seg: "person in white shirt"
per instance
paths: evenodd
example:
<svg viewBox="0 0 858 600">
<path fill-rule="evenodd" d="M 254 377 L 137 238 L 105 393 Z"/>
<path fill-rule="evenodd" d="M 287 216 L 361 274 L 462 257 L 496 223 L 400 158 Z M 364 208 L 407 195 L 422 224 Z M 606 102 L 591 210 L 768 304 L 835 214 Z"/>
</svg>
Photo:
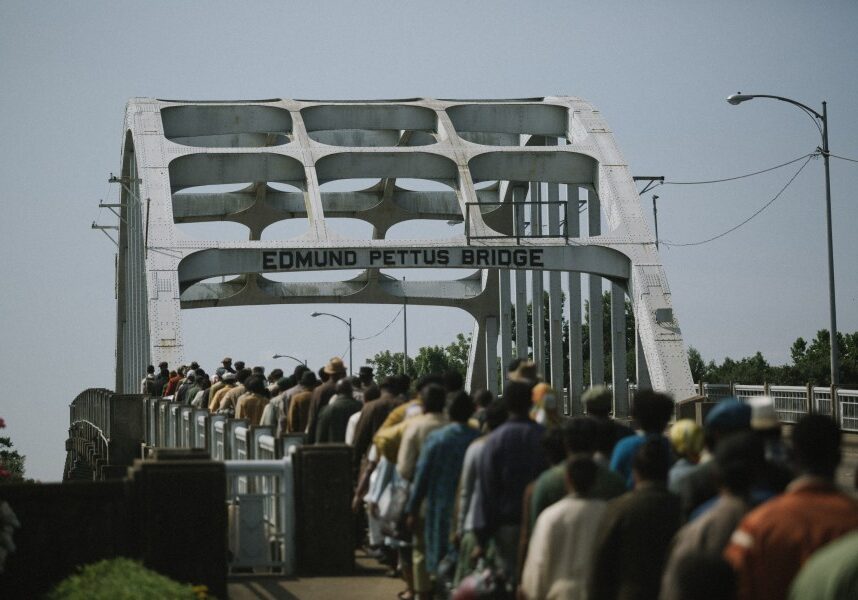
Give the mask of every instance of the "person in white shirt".
<svg viewBox="0 0 858 600">
<path fill-rule="evenodd" d="M 596 480 L 597 467 L 591 457 L 572 457 L 567 463 L 566 472 L 568 495 L 543 511 L 537 519 L 530 542 L 522 576 L 520 589 L 522 596 L 528 600 L 586 600 L 587 584 L 598 526 L 606 506 L 606 501 L 586 497 Z"/>
</svg>

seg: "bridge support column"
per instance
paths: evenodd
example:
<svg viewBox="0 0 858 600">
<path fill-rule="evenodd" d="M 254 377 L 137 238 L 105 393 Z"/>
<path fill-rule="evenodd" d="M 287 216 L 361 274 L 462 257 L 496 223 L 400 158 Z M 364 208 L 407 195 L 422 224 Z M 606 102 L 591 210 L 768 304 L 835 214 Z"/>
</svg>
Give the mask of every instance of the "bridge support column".
<svg viewBox="0 0 858 600">
<path fill-rule="evenodd" d="M 516 330 L 516 357 L 527 357 L 528 351 L 527 302 L 526 278 L 527 274 L 525 270 L 515 270 L 515 308 Z M 524 229 L 525 215 L 523 202 L 526 196 L 526 189 L 517 185 L 513 190 L 513 197 L 515 205 L 515 230 L 517 235 L 521 236 L 525 233 Z M 507 364 L 503 364 L 505 369 Z"/>
<path fill-rule="evenodd" d="M 597 275 L 589 275 L 589 342 L 590 348 L 590 386 L 601 385 L 605 384 L 604 367 L 604 350 L 603 327 L 604 317 L 602 305 L 602 278 Z M 588 211 L 589 237 L 601 235 L 601 215 L 600 202 L 597 194 L 592 190 L 588 190 Z"/>
<path fill-rule="evenodd" d="M 499 270 L 500 319 L 499 328 L 500 345 L 501 369 L 505 369 L 511 359 L 512 344 L 511 319 L 511 305 L 510 298 L 511 294 L 510 285 L 510 272 L 507 270 Z M 503 386 L 503 380 L 500 385 Z"/>
<path fill-rule="evenodd" d="M 629 414 L 628 389 L 626 359 L 626 341 L 625 294 L 623 289 L 614 283 L 611 292 L 611 323 L 612 341 L 611 345 L 612 357 L 612 378 L 614 402 L 614 417 L 619 418 L 627 418 Z"/>
<path fill-rule="evenodd" d="M 550 271 L 548 276 L 549 282 L 549 323 L 550 345 L 550 379 L 552 387 L 560 394 L 563 389 L 564 362 L 563 357 L 562 330 L 562 298 L 561 279 L 559 271 Z M 559 236 L 560 232 L 559 205 L 559 184 L 548 183 L 548 232 L 550 236 Z M 556 140 L 552 140 L 555 145 Z"/>
<path fill-rule="evenodd" d="M 533 270 L 531 274 L 532 300 L 533 359 L 540 374 L 547 375 L 545 371 L 545 342 L 543 296 L 544 288 L 543 271 Z M 541 235 L 541 184 L 537 182 L 531 182 L 530 187 L 531 209 L 530 232 L 533 237 Z"/>
<path fill-rule="evenodd" d="M 581 275 L 576 272 L 568 272 L 569 302 L 569 379 L 566 412 L 573 415 L 583 414 L 583 406 L 581 402 L 584 376 L 583 365 L 582 322 L 581 291 Z M 578 200 L 578 186 L 567 185 L 567 233 L 570 238 L 580 238 L 580 218 Z"/>
<path fill-rule="evenodd" d="M 485 388 L 495 394 L 498 394 L 498 373 L 497 362 L 498 354 L 497 350 L 498 334 L 498 318 L 495 316 L 488 316 L 484 318 L 485 341 L 485 371 L 486 375 L 485 382 Z"/>
</svg>

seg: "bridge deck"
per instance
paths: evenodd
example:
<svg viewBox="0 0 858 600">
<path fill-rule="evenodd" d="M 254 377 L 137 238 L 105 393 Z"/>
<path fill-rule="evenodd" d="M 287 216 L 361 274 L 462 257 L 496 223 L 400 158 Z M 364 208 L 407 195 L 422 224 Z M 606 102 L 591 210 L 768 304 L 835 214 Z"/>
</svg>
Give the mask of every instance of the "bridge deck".
<svg viewBox="0 0 858 600">
<path fill-rule="evenodd" d="M 385 568 L 359 551 L 356 555 L 356 567 L 354 576 L 295 578 L 283 578 L 276 576 L 236 576 L 230 579 L 228 590 L 230 600 L 339 600 L 348 598 L 350 600 L 368 600 L 395 599 L 398 592 L 406 588 L 401 579 L 387 576 Z"/>
</svg>

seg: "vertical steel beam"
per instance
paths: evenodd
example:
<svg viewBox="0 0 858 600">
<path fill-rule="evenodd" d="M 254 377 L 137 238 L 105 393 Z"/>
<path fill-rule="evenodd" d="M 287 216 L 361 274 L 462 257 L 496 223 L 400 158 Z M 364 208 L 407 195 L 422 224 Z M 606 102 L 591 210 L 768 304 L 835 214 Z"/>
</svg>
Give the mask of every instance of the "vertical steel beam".
<svg viewBox="0 0 858 600">
<path fill-rule="evenodd" d="M 602 306 L 602 278 L 597 275 L 589 275 L 589 335 L 590 357 L 590 386 L 601 385 L 605 382 L 604 371 L 604 353 L 603 324 L 604 318 Z M 601 235 L 601 214 L 600 201 L 596 192 L 591 189 L 588 193 L 588 232 L 590 237 Z"/>
<path fill-rule="evenodd" d="M 516 269 L 515 275 L 516 353 L 517 357 L 526 357 L 528 352 L 527 303 L 526 279 L 527 275 L 526 270 Z M 525 212 L 523 203 L 526 197 L 527 189 L 521 186 L 516 186 L 513 190 L 513 198 L 515 214 L 515 231 L 517 238 L 524 235 Z"/>
<path fill-rule="evenodd" d="M 497 348 L 498 336 L 498 318 L 495 316 L 488 316 L 484 318 L 485 340 L 485 353 L 486 375 L 485 388 L 490 391 L 496 394 L 498 390 L 497 382 L 498 378 L 497 358 L 498 358 Z"/>
<path fill-rule="evenodd" d="M 611 294 L 611 333 L 612 377 L 614 401 L 614 417 L 619 418 L 627 418 L 629 414 L 628 392 L 626 358 L 626 339 L 625 296 L 623 288 L 612 283 Z"/>
<path fill-rule="evenodd" d="M 511 359 L 512 346 L 511 299 L 511 289 L 510 281 L 511 275 L 509 270 L 503 269 L 499 271 L 500 322 L 499 325 L 499 333 L 501 348 L 500 353 L 502 370 L 508 365 Z"/>
<path fill-rule="evenodd" d="M 548 275 L 549 283 L 549 303 L 550 377 L 551 387 L 562 393 L 564 368 L 562 336 L 562 303 L 561 276 L 559 271 L 550 271 Z M 548 203 L 547 211 L 548 219 L 548 234 L 553 237 L 560 234 L 559 202 L 560 198 L 559 184 L 553 183 L 547 183 Z M 557 145 L 557 140 L 549 137 L 546 141 L 546 145 Z"/>
<path fill-rule="evenodd" d="M 543 298 L 544 287 L 543 280 L 543 271 L 533 270 L 531 274 L 531 290 L 533 345 L 533 359 L 536 364 L 539 373 L 545 374 L 545 358 L 544 346 L 545 340 L 544 321 Z M 542 223 L 541 182 L 530 182 L 531 216 L 530 226 L 531 236 L 541 236 Z"/>
<path fill-rule="evenodd" d="M 581 277 L 580 273 L 568 271 L 569 329 L 569 379 L 566 412 L 574 415 L 583 414 L 583 407 L 581 403 L 584 376 L 583 367 Z M 567 185 L 567 231 L 570 238 L 580 237 L 579 189 L 577 185 Z"/>
</svg>

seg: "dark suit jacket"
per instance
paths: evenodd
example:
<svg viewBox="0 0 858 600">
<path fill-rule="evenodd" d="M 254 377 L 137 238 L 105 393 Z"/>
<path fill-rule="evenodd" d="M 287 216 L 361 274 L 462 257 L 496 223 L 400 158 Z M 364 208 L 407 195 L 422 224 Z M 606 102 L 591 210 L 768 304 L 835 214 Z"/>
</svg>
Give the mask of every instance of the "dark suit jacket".
<svg viewBox="0 0 858 600">
<path fill-rule="evenodd" d="M 664 485 L 647 483 L 635 490 L 610 501 L 600 524 L 595 544 L 595 550 L 589 586 L 589 600 L 653 600 L 659 597 L 660 582 L 672 538 L 680 526 L 680 509 L 678 497 L 668 492 Z"/>
</svg>

